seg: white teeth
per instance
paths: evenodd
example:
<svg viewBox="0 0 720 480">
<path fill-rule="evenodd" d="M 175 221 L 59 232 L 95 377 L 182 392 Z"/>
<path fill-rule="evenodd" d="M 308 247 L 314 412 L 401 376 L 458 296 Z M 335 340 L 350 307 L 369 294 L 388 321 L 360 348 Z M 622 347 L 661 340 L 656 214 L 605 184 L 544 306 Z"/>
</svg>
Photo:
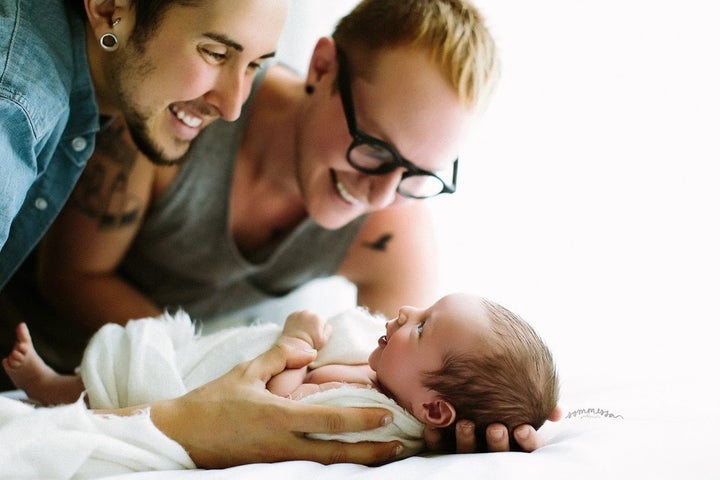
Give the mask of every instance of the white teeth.
<svg viewBox="0 0 720 480">
<path fill-rule="evenodd" d="M 344 186 L 340 181 L 336 181 L 336 187 L 342 198 L 347 202 L 353 205 L 358 205 L 362 203 L 362 202 L 350 194 Z"/>
<path fill-rule="evenodd" d="M 182 121 L 186 125 L 192 128 L 196 128 L 200 126 L 202 122 L 201 118 L 193 116 L 187 113 L 182 110 L 176 110 L 175 113 L 176 117 Z"/>
</svg>

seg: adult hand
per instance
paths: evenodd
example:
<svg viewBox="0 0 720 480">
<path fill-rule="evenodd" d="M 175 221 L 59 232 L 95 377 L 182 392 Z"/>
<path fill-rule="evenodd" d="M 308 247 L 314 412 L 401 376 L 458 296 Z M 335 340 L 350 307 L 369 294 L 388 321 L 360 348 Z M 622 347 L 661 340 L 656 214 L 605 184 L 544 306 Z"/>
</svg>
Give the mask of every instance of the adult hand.
<svg viewBox="0 0 720 480">
<path fill-rule="evenodd" d="M 478 450 L 475 434 L 475 426 L 472 421 L 462 420 L 456 423 L 456 447 L 457 453 L 474 453 Z M 490 424 L 485 431 L 488 452 L 501 452 L 510 451 L 509 431 L 504 424 Z M 513 431 L 514 440 L 522 451 L 529 452 L 536 450 L 544 445 L 544 441 L 537 431 L 529 424 L 517 426 Z M 443 449 L 439 430 L 425 428 L 425 437 L 426 446 L 431 450 L 438 450 Z M 562 410 L 556 406 L 551 413 L 548 421 L 559 421 L 562 417 Z"/>
<path fill-rule="evenodd" d="M 255 359 L 239 365 L 223 376 L 179 398 L 151 404 L 151 418 L 158 428 L 185 448 L 197 466 L 205 468 L 222 468 L 241 464 L 302 459 L 325 463 L 350 462 L 370 465 L 391 461 L 401 452 L 399 442 L 379 443 L 368 442 L 353 444 L 307 439 L 305 433 L 333 433 L 377 428 L 391 421 L 391 415 L 387 410 L 372 408 L 363 409 L 308 405 L 271 394 L 265 389 L 268 379 L 287 368 L 300 368 L 314 359 L 315 354 L 280 344 Z"/>
</svg>

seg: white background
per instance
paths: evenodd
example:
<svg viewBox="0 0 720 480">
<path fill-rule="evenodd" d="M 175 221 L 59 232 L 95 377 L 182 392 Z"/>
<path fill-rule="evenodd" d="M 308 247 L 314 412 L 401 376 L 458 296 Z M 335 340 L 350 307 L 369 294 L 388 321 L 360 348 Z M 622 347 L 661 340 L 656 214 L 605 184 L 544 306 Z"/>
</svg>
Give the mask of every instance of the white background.
<svg viewBox="0 0 720 480">
<path fill-rule="evenodd" d="M 498 46 L 503 67 L 500 83 L 489 108 L 473 130 L 461 158 L 458 194 L 433 201 L 442 250 L 443 291 L 473 291 L 498 301 L 530 321 L 550 343 L 564 381 L 590 376 L 636 380 L 675 375 L 704 374 L 719 364 L 717 354 L 720 284 L 720 52 L 720 9 L 712 0 L 654 1 L 622 0 L 477 0 Z M 279 49 L 280 57 L 304 73 L 315 38 L 331 32 L 334 22 L 356 2 L 336 0 L 295 0 L 286 34 Z"/>
</svg>

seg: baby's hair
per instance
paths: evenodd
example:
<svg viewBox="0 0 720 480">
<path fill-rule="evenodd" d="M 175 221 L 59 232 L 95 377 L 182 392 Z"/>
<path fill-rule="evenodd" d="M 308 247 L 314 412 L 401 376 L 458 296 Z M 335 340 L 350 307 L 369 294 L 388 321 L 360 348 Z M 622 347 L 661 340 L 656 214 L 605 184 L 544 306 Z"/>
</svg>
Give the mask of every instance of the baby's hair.
<svg viewBox="0 0 720 480">
<path fill-rule="evenodd" d="M 436 391 L 445 398 L 455 407 L 457 420 L 466 419 L 475 422 L 478 447 L 486 447 L 485 430 L 490 423 L 503 423 L 510 431 L 521 424 L 530 424 L 537 430 L 550 415 L 557 404 L 559 395 L 559 380 L 550 350 L 531 326 L 512 312 L 492 301 L 482 299 L 482 304 L 490 321 L 492 337 L 481 339 L 476 351 L 454 352 L 446 354 L 441 368 L 425 375 L 425 386 Z M 443 437 L 448 446 L 454 442 L 454 424 L 443 431 Z"/>
</svg>

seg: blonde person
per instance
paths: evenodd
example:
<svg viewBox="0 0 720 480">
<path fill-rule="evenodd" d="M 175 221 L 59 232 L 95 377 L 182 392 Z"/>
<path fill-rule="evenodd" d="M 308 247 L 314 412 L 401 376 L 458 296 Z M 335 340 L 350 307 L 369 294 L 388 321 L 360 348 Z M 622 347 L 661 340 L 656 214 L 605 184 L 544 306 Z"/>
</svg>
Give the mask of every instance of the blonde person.
<svg viewBox="0 0 720 480">
<path fill-rule="evenodd" d="M 479 13 L 468 0 L 365 0 L 340 21 L 332 36 L 318 39 L 304 79 L 281 65 L 272 65 L 258 77 L 238 122 L 211 124 L 194 142 L 182 165 L 159 168 L 140 155 L 129 137 L 111 134 L 107 146 L 92 159 L 69 204 L 39 250 L 37 270 L 31 270 L 40 292 L 52 308 L 51 314 L 22 317 L 47 348 L 39 351 L 54 367 L 68 371 L 78 364 L 87 336 L 106 323 L 157 315 L 165 308 L 179 306 L 207 324 L 219 317 L 241 315 L 270 299 L 287 294 L 312 279 L 337 274 L 356 284 L 359 304 L 389 316 L 403 304 L 428 305 L 435 296 L 436 252 L 426 198 L 454 192 L 459 172 L 458 146 L 474 115 L 483 108 L 496 82 L 498 70 L 493 41 Z M 492 425 L 486 430 L 489 450 L 509 450 L 510 436 L 503 425 Z M 477 451 L 473 422 L 458 422 L 458 452 Z M 524 424 L 511 433 L 525 451 L 536 449 L 542 442 L 532 428 Z M 431 428 L 425 434 L 430 446 L 439 445 L 440 436 Z M 14 290 L 21 299 L 29 290 L 21 282 Z M 268 431 L 260 421 L 245 428 Z M 122 118 L 111 128 L 122 129 Z"/>
<path fill-rule="evenodd" d="M 313 368 L 286 370 L 268 382 L 268 389 L 275 394 L 315 404 L 381 406 L 393 410 L 394 422 L 379 430 L 332 437 L 347 440 L 401 441 L 404 446 L 403 456 L 421 452 L 423 424 L 442 430 L 451 446 L 454 439 L 454 426 L 458 418 L 470 419 L 481 428 L 498 421 L 511 428 L 526 423 L 538 428 L 553 414 L 558 398 L 559 383 L 550 351 L 530 325 L 505 308 L 483 298 L 461 293 L 445 296 L 426 310 L 403 306 L 395 318 L 385 323 L 362 310 L 350 310 L 327 321 L 306 310 L 291 314 L 282 327 L 272 324 L 233 328 L 205 336 L 196 336 L 194 325 L 184 313 L 129 322 L 126 327 L 108 324 L 93 337 L 77 375 L 60 375 L 49 368 L 35 352 L 26 326 L 19 327 L 16 347 L 2 363 L 9 375 L 30 397 L 47 405 L 75 402 L 87 388 L 87 401 L 92 408 L 115 408 L 162 399 L 196 388 L 230 370 L 233 366 L 276 343 L 316 349 L 319 353 Z"/>
</svg>

